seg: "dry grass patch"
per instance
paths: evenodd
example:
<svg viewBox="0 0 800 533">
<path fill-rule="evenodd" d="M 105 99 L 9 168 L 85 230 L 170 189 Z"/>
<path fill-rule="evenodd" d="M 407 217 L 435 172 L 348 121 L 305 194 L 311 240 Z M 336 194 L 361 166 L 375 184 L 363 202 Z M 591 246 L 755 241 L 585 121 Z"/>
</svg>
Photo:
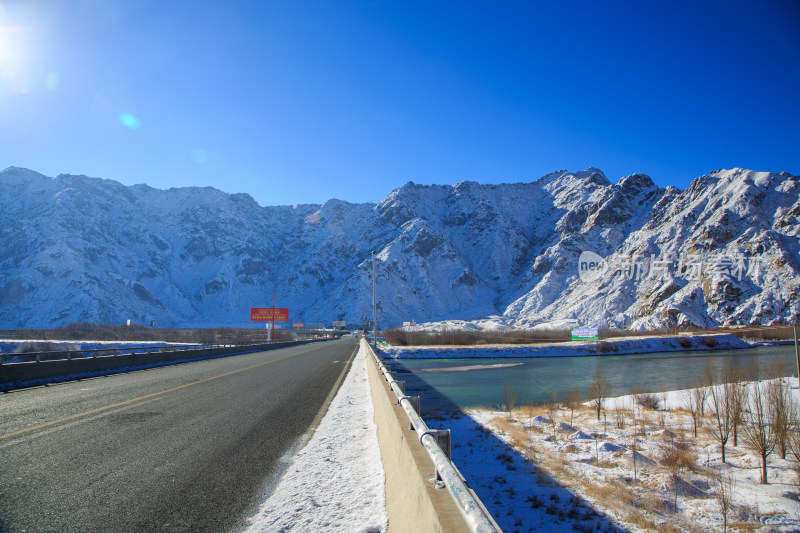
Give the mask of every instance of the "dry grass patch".
<svg viewBox="0 0 800 533">
<path fill-rule="evenodd" d="M 658 524 L 656 529 L 661 533 L 685 533 L 687 528 L 685 522 L 678 520 L 670 520 Z"/>
<path fill-rule="evenodd" d="M 519 426 L 513 419 L 511 420 L 500 417 L 492 419 L 492 424 L 500 431 L 506 434 L 509 438 L 513 447 L 523 450 L 527 448 L 530 440 L 527 431 Z"/>
<path fill-rule="evenodd" d="M 751 532 L 760 530 L 765 526 L 757 522 L 733 522 L 728 524 L 728 528 L 730 531 L 747 532 Z"/>
<path fill-rule="evenodd" d="M 559 410 L 553 405 L 526 405 L 508 415 L 495 413 L 486 427 L 496 428 L 504 440 L 535 465 L 535 474 L 540 485 L 566 487 L 577 497 L 591 502 L 591 506 L 608 513 L 622 528 L 643 531 L 678 531 L 684 533 L 722 529 L 721 518 L 717 518 L 714 502 L 700 502 L 714 497 L 717 486 L 713 472 L 720 461 L 715 442 L 700 423 L 698 434 L 694 437 L 692 412 L 672 398 L 649 393 L 648 400 L 660 400 L 662 410 L 654 411 L 634 405 L 634 398 L 627 398 L 607 410 L 607 420 L 597 421 L 594 406 L 579 404 L 572 414 L 569 408 Z M 734 519 L 740 520 L 728 524 L 728 531 L 753 531 L 768 527 L 757 519 L 766 515 L 745 506 L 749 488 L 736 494 Z M 728 467 L 738 472 L 758 465 L 753 455 L 731 446 L 727 453 L 728 460 L 738 458 Z M 538 416 L 569 423 L 577 434 L 564 437 L 562 428 L 545 423 L 531 423 Z M 794 511 L 786 511 L 788 518 L 774 517 L 769 521 L 782 531 L 794 524 Z M 787 468 L 775 466 L 776 477 Z M 700 420 L 709 423 L 709 412 Z"/>
<path fill-rule="evenodd" d="M 629 511 L 624 515 L 623 520 L 628 523 L 637 527 L 650 531 L 657 531 L 659 524 L 647 516 L 639 510 L 634 509 Z"/>
</svg>

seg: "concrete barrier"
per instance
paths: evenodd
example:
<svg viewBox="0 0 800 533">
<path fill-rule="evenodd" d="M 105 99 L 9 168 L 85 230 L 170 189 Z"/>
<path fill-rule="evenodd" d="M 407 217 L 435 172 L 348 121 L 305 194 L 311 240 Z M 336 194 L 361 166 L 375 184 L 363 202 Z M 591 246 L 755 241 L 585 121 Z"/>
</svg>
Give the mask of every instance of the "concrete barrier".
<svg viewBox="0 0 800 533">
<path fill-rule="evenodd" d="M 470 531 L 448 490 L 435 487 L 435 468 L 425 449 L 420 443 L 415 431 L 410 428 L 409 420 L 372 357 L 368 356 L 366 360 L 380 448 L 386 479 L 386 507 L 390 533 L 411 532 L 462 533 Z"/>
<path fill-rule="evenodd" d="M 293 341 L 286 342 L 256 345 L 221 347 L 193 350 L 181 350 L 92 357 L 36 362 L 11 363 L 0 365 L 0 391 L 4 391 L 49 383 L 66 381 L 182 363 L 212 358 L 236 355 L 274 349 L 286 346 L 303 344 L 316 341 Z"/>
</svg>

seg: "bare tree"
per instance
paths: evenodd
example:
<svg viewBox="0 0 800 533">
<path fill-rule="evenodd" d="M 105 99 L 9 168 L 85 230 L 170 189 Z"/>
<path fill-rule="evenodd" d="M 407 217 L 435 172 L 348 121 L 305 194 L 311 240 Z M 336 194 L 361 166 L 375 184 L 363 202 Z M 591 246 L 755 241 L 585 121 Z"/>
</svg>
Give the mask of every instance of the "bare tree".
<svg viewBox="0 0 800 533">
<path fill-rule="evenodd" d="M 786 455 L 788 447 L 790 422 L 791 415 L 790 411 L 791 405 L 791 390 L 787 383 L 783 378 L 779 378 L 776 383 L 771 384 L 769 399 L 771 407 L 773 430 L 779 455 L 782 459 L 786 459 Z"/>
<path fill-rule="evenodd" d="M 574 414 L 574 410 L 579 407 L 582 397 L 580 389 L 576 386 L 574 389 L 563 398 L 563 402 L 565 406 L 570 410 L 570 425 L 573 425 Z"/>
<path fill-rule="evenodd" d="M 738 446 L 738 441 L 739 429 L 743 426 L 745 409 L 748 403 L 748 389 L 747 385 L 744 381 L 744 377 L 740 368 L 731 366 L 731 375 L 733 382 L 731 403 L 732 411 L 732 424 L 733 446 Z"/>
<path fill-rule="evenodd" d="M 700 420 L 700 425 L 702 428 L 702 421 L 705 416 L 705 411 L 706 401 L 709 395 L 708 383 L 704 379 L 700 379 L 695 382 L 695 387 L 694 389 L 697 396 L 697 402 L 699 409 L 700 415 L 699 422 Z"/>
<path fill-rule="evenodd" d="M 613 418 L 616 429 L 624 429 L 625 425 L 626 413 L 627 409 L 621 405 L 617 405 L 613 411 Z"/>
<path fill-rule="evenodd" d="M 673 440 L 670 443 L 666 444 L 662 451 L 660 460 L 661 464 L 669 470 L 674 486 L 674 512 L 677 513 L 677 506 L 679 489 L 681 480 L 679 475 L 684 469 L 691 468 L 696 462 L 696 456 L 693 456 L 687 449 L 684 443 L 679 443 Z"/>
<path fill-rule="evenodd" d="M 536 407 L 536 403 L 532 400 L 530 401 L 529 401 L 525 404 L 525 408 L 528 415 L 529 421 L 528 426 L 532 426 L 533 422 L 532 421 L 535 413 Z"/>
<path fill-rule="evenodd" d="M 711 401 L 711 412 L 712 424 L 707 428 L 712 437 L 720 443 L 721 449 L 722 462 L 726 463 L 725 451 L 725 447 L 730 436 L 732 425 L 732 415 L 733 411 L 731 402 L 733 394 L 731 390 L 733 387 L 729 380 L 730 376 L 728 371 L 724 370 L 719 384 L 715 385 L 713 381 L 713 373 L 709 372 L 709 367 L 706 368 L 706 379 L 711 381 L 710 387 Z"/>
<path fill-rule="evenodd" d="M 696 392 L 696 387 L 685 392 L 683 400 L 683 404 L 692 417 L 694 437 L 698 437 L 697 432 L 700 421 L 700 408 L 698 404 L 698 396 Z"/>
<path fill-rule="evenodd" d="M 773 415 L 769 398 L 768 384 L 756 382 L 752 384 L 749 402 L 749 414 L 746 418 L 744 439 L 746 447 L 762 459 L 761 484 L 768 484 L 767 477 L 767 458 L 775 448 L 776 440 L 772 423 Z"/>
<path fill-rule="evenodd" d="M 503 387 L 503 393 L 504 405 L 505 409 L 509 411 L 509 416 L 515 405 L 517 400 L 517 393 L 516 388 L 512 385 L 507 385 Z"/>
<path fill-rule="evenodd" d="M 597 419 L 600 422 L 600 415 L 605 399 L 610 395 L 612 388 L 608 381 L 604 370 L 602 366 L 598 366 L 587 389 L 587 397 L 591 398 L 596 409 Z"/>
<path fill-rule="evenodd" d="M 551 402 L 548 406 L 548 413 L 553 430 L 553 435 L 554 441 L 556 438 L 556 417 L 558 413 L 557 392 L 555 389 L 551 389 Z"/>
<path fill-rule="evenodd" d="M 795 473 L 795 486 L 800 489 L 800 408 L 794 396 L 790 394 L 789 413 L 788 448 L 790 460 L 793 469 Z"/>
<path fill-rule="evenodd" d="M 715 495 L 723 517 L 723 533 L 727 532 L 727 524 L 728 514 L 733 505 L 733 497 L 735 486 L 734 478 L 730 472 L 725 472 L 723 473 L 719 473 L 717 477 L 718 486 Z"/>
<path fill-rule="evenodd" d="M 638 447 L 637 438 L 638 436 L 637 421 L 635 418 L 635 406 L 633 414 L 634 418 L 632 422 L 633 428 L 633 436 L 632 441 L 630 447 L 633 464 L 634 481 L 638 480 L 637 479 L 637 463 Z"/>
</svg>

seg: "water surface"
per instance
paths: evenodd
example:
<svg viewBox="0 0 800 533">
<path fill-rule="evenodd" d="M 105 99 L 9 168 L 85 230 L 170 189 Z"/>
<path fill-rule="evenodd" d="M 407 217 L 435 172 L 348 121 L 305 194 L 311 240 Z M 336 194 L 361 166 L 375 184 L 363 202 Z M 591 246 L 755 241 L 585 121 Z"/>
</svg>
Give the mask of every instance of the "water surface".
<svg viewBox="0 0 800 533">
<path fill-rule="evenodd" d="M 633 388 L 649 389 L 654 392 L 691 388 L 704 375 L 707 364 L 718 368 L 730 363 L 745 370 L 752 361 L 756 361 L 762 370 L 762 377 L 779 363 L 785 366 L 784 375 L 797 374 L 794 345 L 780 345 L 740 350 L 704 352 L 664 352 L 644 354 L 566 357 L 459 359 L 404 359 L 387 361 L 399 371 L 398 379 L 408 381 L 407 394 L 424 394 L 426 388 L 435 389 L 428 392 L 459 407 L 496 406 L 502 403 L 504 385 L 516 388 L 519 405 L 531 401 L 539 403 L 549 402 L 553 388 L 560 398 L 577 386 L 584 395 L 597 367 L 602 366 L 613 389 L 611 396 L 627 395 Z"/>
</svg>

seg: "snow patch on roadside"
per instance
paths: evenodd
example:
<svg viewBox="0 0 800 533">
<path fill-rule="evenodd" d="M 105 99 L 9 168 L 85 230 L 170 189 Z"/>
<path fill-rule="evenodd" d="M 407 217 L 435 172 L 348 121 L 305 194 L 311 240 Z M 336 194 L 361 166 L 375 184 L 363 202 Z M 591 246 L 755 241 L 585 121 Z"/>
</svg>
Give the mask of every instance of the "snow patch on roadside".
<svg viewBox="0 0 800 533">
<path fill-rule="evenodd" d="M 247 533 L 264 532 L 317 531 L 354 533 L 385 532 L 387 528 L 387 516 L 385 510 L 385 475 L 383 470 L 366 367 L 365 351 L 362 344 L 349 372 L 310 441 L 291 458 L 289 466 L 272 493 L 260 506 L 256 514 L 249 519 Z"/>
</svg>

